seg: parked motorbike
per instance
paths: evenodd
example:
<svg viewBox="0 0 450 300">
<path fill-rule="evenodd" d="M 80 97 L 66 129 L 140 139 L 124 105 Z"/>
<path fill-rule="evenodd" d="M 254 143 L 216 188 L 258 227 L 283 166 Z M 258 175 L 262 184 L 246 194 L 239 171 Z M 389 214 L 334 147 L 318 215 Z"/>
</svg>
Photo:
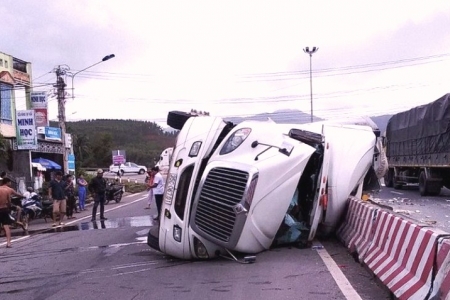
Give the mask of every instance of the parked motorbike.
<svg viewBox="0 0 450 300">
<path fill-rule="evenodd" d="M 52 218 L 53 206 L 52 201 L 48 200 L 43 200 L 41 196 L 37 195 L 33 195 L 30 199 L 22 200 L 23 216 L 23 220 L 29 223 L 32 219 L 44 218 L 47 223 L 47 218 L 53 219 Z"/>
<path fill-rule="evenodd" d="M 118 203 L 121 201 L 123 193 L 124 193 L 124 189 L 123 185 L 122 185 L 117 182 L 108 182 L 106 191 L 105 200 L 105 204 L 108 204 L 109 202 L 114 200 L 117 204 Z"/>
<path fill-rule="evenodd" d="M 13 222 L 11 226 L 11 228 L 15 229 L 17 228 L 21 228 L 25 231 L 29 230 L 28 229 L 28 224 L 27 220 L 24 219 L 24 215 L 25 216 L 21 201 L 22 197 L 15 197 L 15 196 L 11 198 L 12 207 L 9 215 L 11 219 Z M 17 207 L 21 209 L 20 215 L 21 217 L 21 222 L 18 222 L 18 212 Z"/>
</svg>

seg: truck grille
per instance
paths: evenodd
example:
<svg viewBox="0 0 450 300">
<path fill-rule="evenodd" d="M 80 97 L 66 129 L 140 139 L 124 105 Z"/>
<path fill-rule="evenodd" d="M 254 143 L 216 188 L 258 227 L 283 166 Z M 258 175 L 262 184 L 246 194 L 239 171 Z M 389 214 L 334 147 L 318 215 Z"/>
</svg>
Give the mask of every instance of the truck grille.
<svg viewBox="0 0 450 300">
<path fill-rule="evenodd" d="M 195 214 L 195 225 L 204 232 L 214 238 L 224 242 L 228 242 L 233 231 L 236 217 L 233 207 L 237 204 L 241 203 L 243 199 L 249 175 L 247 172 L 237 170 L 228 168 L 222 168 L 218 167 L 213 169 L 209 172 L 201 190 L 197 207 Z"/>
</svg>

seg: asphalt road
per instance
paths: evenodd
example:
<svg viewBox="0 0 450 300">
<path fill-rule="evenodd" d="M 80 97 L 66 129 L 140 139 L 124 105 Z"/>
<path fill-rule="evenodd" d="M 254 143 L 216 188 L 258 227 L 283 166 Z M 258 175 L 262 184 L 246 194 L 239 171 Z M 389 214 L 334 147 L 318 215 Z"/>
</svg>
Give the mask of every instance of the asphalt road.
<svg viewBox="0 0 450 300">
<path fill-rule="evenodd" d="M 409 186 L 405 186 L 400 190 L 383 186 L 381 192 L 372 196 L 371 199 L 380 204 L 390 207 L 394 212 L 407 218 L 413 219 L 423 225 L 430 226 L 449 232 L 450 232 L 450 191 L 444 187 L 439 196 L 427 196 L 423 197 L 419 195 L 418 186 L 410 185 Z"/>
<path fill-rule="evenodd" d="M 259 299 L 389 299 L 389 293 L 379 286 L 368 272 L 350 256 L 345 248 L 333 239 L 314 242 L 325 249 L 278 248 L 258 254 L 254 264 L 240 264 L 224 259 L 205 261 L 184 261 L 169 257 L 148 247 L 146 243 L 146 236 L 150 227 L 156 225 L 150 216 L 156 213 L 154 209 L 145 210 L 145 193 L 125 197 L 120 203 L 107 204 L 106 209 L 107 222 L 90 223 L 90 210 L 76 215 L 77 219 L 68 223 L 62 228 L 53 229 L 42 220 L 37 220 L 30 225 L 30 235 L 24 235 L 18 228 L 14 232 L 13 248 L 6 250 L 3 237 L 0 238 L 0 299 L 97 299 L 216 299 Z"/>
</svg>

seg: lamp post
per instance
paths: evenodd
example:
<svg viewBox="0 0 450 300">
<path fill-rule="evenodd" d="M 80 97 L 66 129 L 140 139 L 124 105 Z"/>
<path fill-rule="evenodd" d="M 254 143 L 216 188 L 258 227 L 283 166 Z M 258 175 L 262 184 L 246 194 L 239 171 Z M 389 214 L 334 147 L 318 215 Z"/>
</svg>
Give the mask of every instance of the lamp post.
<svg viewBox="0 0 450 300">
<path fill-rule="evenodd" d="M 319 50 L 319 48 L 318 47 L 314 47 L 311 49 L 308 47 L 307 47 L 302 50 L 306 53 L 309 54 L 310 58 L 310 92 L 311 110 L 311 124 L 313 121 L 313 99 L 312 82 L 312 54 L 313 54 Z"/>
<path fill-rule="evenodd" d="M 74 100 L 74 79 L 76 75 L 86 70 L 103 62 L 115 57 L 114 53 L 109 55 L 105 56 L 102 60 L 81 70 L 75 73 L 71 76 L 72 78 L 72 82 L 71 86 L 72 92 L 72 100 Z"/>
<path fill-rule="evenodd" d="M 65 108 L 64 85 L 62 88 L 62 97 L 58 97 L 58 107 L 61 132 L 63 151 L 63 170 L 68 172 L 68 152 L 66 148 L 66 132 L 65 121 L 66 123 Z M 106 56 L 100 61 L 81 70 L 71 75 L 72 79 L 72 83 L 71 87 L 72 91 L 72 101 L 74 98 L 74 77 L 78 74 L 82 72 L 103 62 L 115 57 L 114 53 Z M 59 76 L 57 72 L 58 77 Z"/>
</svg>

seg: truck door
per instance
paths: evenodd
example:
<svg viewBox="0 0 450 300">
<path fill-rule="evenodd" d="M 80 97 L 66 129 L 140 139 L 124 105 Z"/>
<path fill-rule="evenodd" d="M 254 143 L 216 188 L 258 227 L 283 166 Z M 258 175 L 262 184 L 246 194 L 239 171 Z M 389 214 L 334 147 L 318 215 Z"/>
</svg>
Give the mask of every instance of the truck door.
<svg viewBox="0 0 450 300">
<path fill-rule="evenodd" d="M 323 161 L 321 170 L 318 178 L 320 180 L 317 184 L 317 191 L 315 196 L 313 205 L 312 209 L 310 213 L 310 230 L 309 234 L 308 241 L 312 241 L 314 239 L 318 226 L 322 219 L 325 210 L 327 205 L 328 199 L 327 187 L 328 177 L 330 158 L 330 145 L 327 141 L 326 134 L 326 126 L 322 126 L 322 134 L 325 138 L 323 143 L 324 149 Z"/>
</svg>

